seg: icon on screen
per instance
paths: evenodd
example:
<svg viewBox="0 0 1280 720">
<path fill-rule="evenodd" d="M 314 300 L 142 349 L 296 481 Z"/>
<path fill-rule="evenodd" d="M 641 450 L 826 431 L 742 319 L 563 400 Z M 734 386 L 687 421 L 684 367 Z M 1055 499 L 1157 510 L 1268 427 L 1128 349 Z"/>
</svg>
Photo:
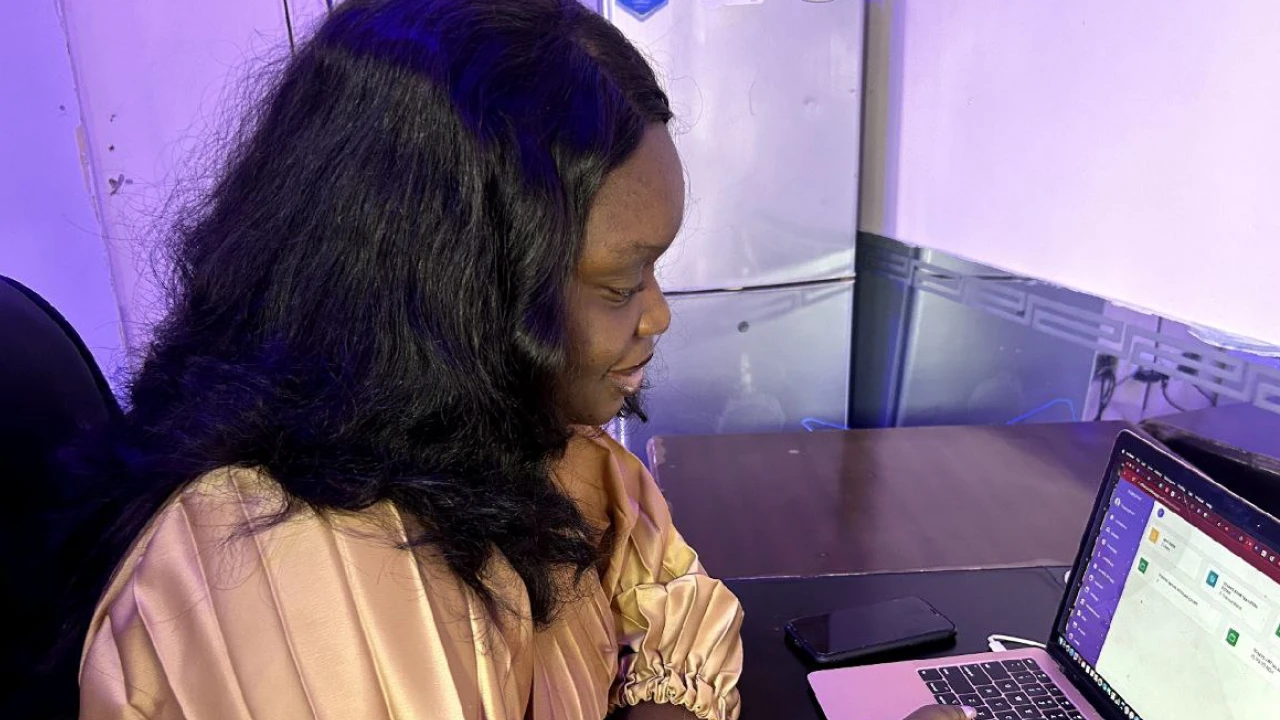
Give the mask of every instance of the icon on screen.
<svg viewBox="0 0 1280 720">
<path fill-rule="evenodd" d="M 1229 645 L 1233 647 L 1237 646 L 1240 636 L 1239 632 L 1234 629 L 1229 629 L 1226 637 L 1226 641 Z"/>
<path fill-rule="evenodd" d="M 1145 574 L 1149 566 L 1147 559 L 1140 559 L 1138 564 L 1138 568 L 1139 572 Z"/>
<path fill-rule="evenodd" d="M 1165 510 L 1162 508 L 1157 511 L 1157 517 L 1162 518 L 1163 518 L 1165 514 Z"/>
<path fill-rule="evenodd" d="M 1219 574 L 1214 571 L 1209 571 L 1206 581 L 1207 585 L 1212 588 L 1216 588 L 1219 578 Z"/>
<path fill-rule="evenodd" d="M 1149 536 L 1149 541 L 1152 543 L 1157 543 L 1160 537 L 1160 533 L 1158 529 L 1152 529 Z"/>
</svg>

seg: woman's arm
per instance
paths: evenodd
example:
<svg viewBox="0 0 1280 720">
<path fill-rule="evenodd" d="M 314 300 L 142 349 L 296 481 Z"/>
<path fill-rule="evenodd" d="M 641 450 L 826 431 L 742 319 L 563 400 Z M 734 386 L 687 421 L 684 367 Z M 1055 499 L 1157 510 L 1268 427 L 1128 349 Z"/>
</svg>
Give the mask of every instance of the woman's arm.
<svg viewBox="0 0 1280 720">
<path fill-rule="evenodd" d="M 667 504 L 651 476 L 637 458 L 611 442 L 612 459 L 606 480 L 606 492 L 612 496 L 612 523 L 617 539 L 603 585 L 611 594 L 621 656 L 619 677 L 610 696 L 614 708 L 636 706 L 627 717 L 636 719 L 687 718 L 691 716 L 705 720 L 735 720 L 739 713 L 738 679 L 742 670 L 741 605 L 725 584 L 707 575 L 697 557 L 673 526 Z"/>
</svg>

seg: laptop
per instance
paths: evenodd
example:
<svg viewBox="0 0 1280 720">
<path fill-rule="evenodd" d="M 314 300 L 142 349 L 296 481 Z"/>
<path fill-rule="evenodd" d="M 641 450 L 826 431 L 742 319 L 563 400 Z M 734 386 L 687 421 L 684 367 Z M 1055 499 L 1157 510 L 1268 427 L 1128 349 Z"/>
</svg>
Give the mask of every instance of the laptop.
<svg viewBox="0 0 1280 720">
<path fill-rule="evenodd" d="M 812 688 L 828 720 L 901 720 L 922 704 L 972 705 L 985 720 L 1257 720 L 1280 717 L 1280 521 L 1227 490 L 1145 433 L 1126 430 L 1119 435 L 1046 649 L 1003 652 L 820 671 L 809 676 Z"/>
</svg>

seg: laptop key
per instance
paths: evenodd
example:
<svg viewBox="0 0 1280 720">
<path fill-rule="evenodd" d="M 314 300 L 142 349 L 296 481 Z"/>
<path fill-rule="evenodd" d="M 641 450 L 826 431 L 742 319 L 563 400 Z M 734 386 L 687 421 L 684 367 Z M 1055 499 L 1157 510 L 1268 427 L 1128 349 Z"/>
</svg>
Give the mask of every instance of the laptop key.
<svg viewBox="0 0 1280 720">
<path fill-rule="evenodd" d="M 956 667 L 946 667 L 941 669 L 943 678 L 950 686 L 953 692 L 960 694 L 969 694 L 974 692 L 974 688 L 965 677 L 960 668 Z"/>
<path fill-rule="evenodd" d="M 1033 703 L 1028 696 L 1020 692 L 1007 694 L 1005 697 L 1013 706 L 1025 705 L 1030 705 Z"/>
<path fill-rule="evenodd" d="M 1033 673 L 1037 681 L 1043 684 L 1048 684 L 1052 683 L 1052 679 L 1047 674 L 1042 671 L 1036 671 Z"/>
<path fill-rule="evenodd" d="M 985 685 L 977 688 L 978 694 L 982 696 L 985 699 L 999 698 L 1002 697 L 1002 693 L 998 688 L 993 685 Z"/>
<path fill-rule="evenodd" d="M 1071 720 L 1084 720 L 1083 715 L 1079 712 L 1075 710 L 1070 710 L 1072 711 L 1067 711 L 1067 717 Z"/>
<path fill-rule="evenodd" d="M 1015 711 L 1010 710 L 1008 711 L 996 711 L 996 720 L 1019 720 L 1019 714 Z"/>
<path fill-rule="evenodd" d="M 1006 660 L 1002 662 L 1003 667 L 1010 672 L 1025 672 L 1029 669 L 1024 660 Z"/>
<path fill-rule="evenodd" d="M 943 678 L 942 673 L 937 668 L 931 668 L 929 669 L 923 669 L 919 670 L 919 675 L 922 680 L 926 682 L 930 682 L 941 681 Z"/>
<path fill-rule="evenodd" d="M 1005 669 L 1001 663 L 997 662 L 988 662 L 980 663 L 980 667 L 984 670 L 993 681 L 998 681 L 1010 678 L 1009 672 Z"/>
<path fill-rule="evenodd" d="M 1013 672 L 1013 679 L 1022 685 L 1027 685 L 1034 684 L 1038 682 L 1035 676 L 1032 672 Z"/>
<path fill-rule="evenodd" d="M 1043 717 L 1038 709 L 1033 706 L 1024 706 L 1015 708 L 1018 713 L 1018 718 L 1025 720 L 1037 720 Z"/>
<path fill-rule="evenodd" d="M 1016 681 L 1010 680 L 997 681 L 997 686 L 1004 694 L 1012 693 L 1020 691 L 1020 687 Z"/>
<path fill-rule="evenodd" d="M 972 707 L 980 707 L 985 705 L 983 698 L 976 694 L 965 694 L 959 696 L 961 705 Z"/>
<path fill-rule="evenodd" d="M 1067 715 L 1065 711 L 1058 709 L 1053 710 L 1048 710 L 1043 713 L 1044 718 L 1048 720 L 1067 720 Z"/>
<path fill-rule="evenodd" d="M 950 705 L 957 706 L 961 705 L 957 696 L 951 693 L 934 694 L 936 704 L 941 705 Z"/>
<path fill-rule="evenodd" d="M 1035 660 L 1030 658 L 1023 659 L 1025 665 L 1028 670 L 1035 671 L 1040 669 L 1038 664 Z"/>
<path fill-rule="evenodd" d="M 987 701 L 986 705 L 993 710 L 999 712 L 1012 710 L 1012 704 L 1007 699 L 1001 698 L 994 698 Z"/>
<path fill-rule="evenodd" d="M 1058 703 L 1050 697 L 1036 699 L 1034 702 L 1035 707 L 1041 710 L 1058 710 L 1059 708 Z"/>
<path fill-rule="evenodd" d="M 1049 696 L 1049 691 L 1041 685 L 1029 685 L 1023 687 L 1022 691 L 1029 696 L 1033 698 Z"/>
<path fill-rule="evenodd" d="M 936 694 L 950 692 L 951 690 L 950 686 L 944 681 L 929 681 L 927 684 L 931 692 Z"/>
<path fill-rule="evenodd" d="M 1051 684 L 1045 684 L 1050 694 L 1056 697 L 1062 697 L 1064 694 L 1060 688 L 1055 685 L 1050 683 Z"/>
<path fill-rule="evenodd" d="M 980 708 L 974 708 L 977 712 L 976 720 L 995 720 L 995 716 L 988 708 L 982 707 Z"/>
<path fill-rule="evenodd" d="M 1055 698 L 1058 702 L 1059 707 L 1069 711 L 1073 711 L 1076 710 L 1075 706 L 1071 702 L 1071 701 L 1064 697 L 1059 698 Z"/>
<path fill-rule="evenodd" d="M 968 680 L 975 686 L 992 685 L 993 681 L 981 666 L 977 664 L 963 665 L 961 669 Z"/>
</svg>

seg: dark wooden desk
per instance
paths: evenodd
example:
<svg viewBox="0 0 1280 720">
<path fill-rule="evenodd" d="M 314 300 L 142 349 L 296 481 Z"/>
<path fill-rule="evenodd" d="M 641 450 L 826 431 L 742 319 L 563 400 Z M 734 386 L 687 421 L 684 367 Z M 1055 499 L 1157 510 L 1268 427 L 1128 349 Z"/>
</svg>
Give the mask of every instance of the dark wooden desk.
<svg viewBox="0 0 1280 720">
<path fill-rule="evenodd" d="M 1047 639 L 1064 589 L 1062 579 L 1064 568 L 1022 568 L 993 570 L 799 578 L 777 578 L 729 581 L 729 585 L 742 601 L 746 616 L 743 629 L 744 671 L 740 681 L 743 720 L 819 720 L 822 716 L 806 682 L 808 673 L 817 669 L 785 643 L 783 627 L 792 618 L 911 595 L 922 597 L 935 606 L 957 626 L 956 644 L 877 660 L 943 656 L 986 651 L 986 636 L 996 632 L 1036 639 Z"/>
<path fill-rule="evenodd" d="M 733 436 L 680 436 L 655 439 L 650 464 L 672 507 L 674 520 L 711 572 L 724 577 L 793 576 L 967 567 L 1071 564 L 1121 422 L 1038 425 L 943 427 Z M 1263 452 L 1280 450 L 1280 416 L 1248 406 L 1218 408 L 1165 418 L 1174 424 Z"/>
<path fill-rule="evenodd" d="M 681 436 L 655 440 L 653 470 L 670 503 L 675 522 L 711 572 L 724 577 L 801 576 L 940 568 L 1071 564 L 1105 468 L 1113 441 L 1122 423 L 1079 423 L 1055 425 L 937 427 L 742 436 Z"/>
</svg>

